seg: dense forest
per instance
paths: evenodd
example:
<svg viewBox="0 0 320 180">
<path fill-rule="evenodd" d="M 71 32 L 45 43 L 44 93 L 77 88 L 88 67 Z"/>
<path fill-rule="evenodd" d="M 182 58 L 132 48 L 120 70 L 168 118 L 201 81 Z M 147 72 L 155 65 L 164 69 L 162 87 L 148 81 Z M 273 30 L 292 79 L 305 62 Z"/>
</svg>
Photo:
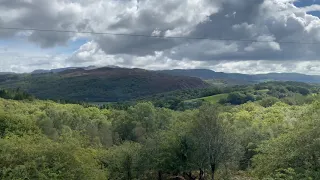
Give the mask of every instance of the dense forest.
<svg viewBox="0 0 320 180">
<path fill-rule="evenodd" d="M 249 86 L 239 86 L 226 89 L 217 89 L 198 91 L 181 91 L 157 95 L 163 103 L 170 105 L 166 107 L 152 99 L 146 98 L 119 108 L 115 106 L 100 107 L 86 104 L 70 104 L 45 100 L 39 100 L 18 89 L 10 91 L 6 90 L 0 91 L 0 179 L 85 179 L 108 179 L 113 180 L 156 179 L 160 180 L 173 179 L 199 180 L 216 179 L 253 180 L 257 179 L 270 180 L 315 180 L 320 178 L 320 98 L 317 86 L 291 82 L 270 82 Z M 219 94 L 227 94 L 216 103 L 205 100 L 191 108 L 181 108 L 171 107 L 172 103 L 171 99 L 176 95 L 180 98 L 180 103 L 188 99 Z"/>
<path fill-rule="evenodd" d="M 0 75 L 0 88 L 7 89 L 16 89 L 18 88 L 42 99 L 59 99 L 71 101 L 102 102 L 115 102 L 131 100 L 137 98 L 162 93 L 179 90 L 190 89 L 205 88 L 209 86 L 207 83 L 198 78 L 183 76 L 177 76 L 141 69 L 109 68 L 105 67 L 91 70 L 86 70 L 81 68 L 75 69 L 71 69 L 55 73 L 27 74 L 10 74 Z"/>
</svg>

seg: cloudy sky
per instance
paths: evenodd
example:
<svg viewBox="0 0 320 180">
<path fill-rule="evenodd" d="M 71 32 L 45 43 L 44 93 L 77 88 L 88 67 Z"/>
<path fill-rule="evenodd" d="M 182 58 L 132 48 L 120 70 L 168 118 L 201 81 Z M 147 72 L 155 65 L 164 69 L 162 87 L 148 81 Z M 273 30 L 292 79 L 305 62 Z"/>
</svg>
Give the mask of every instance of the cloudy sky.
<svg viewBox="0 0 320 180">
<path fill-rule="evenodd" d="M 255 73 L 282 72 L 296 72 L 310 74 L 320 74 L 320 0 L 156 0 L 0 0 L 0 71 L 13 72 L 29 72 L 36 69 L 48 69 L 75 66 L 103 66 L 114 65 L 124 67 L 135 67 L 149 69 L 204 68 L 226 72 Z M 84 32 L 103 32 L 119 35 L 101 34 L 87 34 L 67 32 L 47 32 L 22 29 L 33 29 Z M 183 38 L 163 38 L 132 36 L 124 36 L 118 34 L 134 34 L 150 36 L 171 37 L 185 37 Z M 5 28 L 17 28 L 21 30 L 9 30 Z"/>
</svg>

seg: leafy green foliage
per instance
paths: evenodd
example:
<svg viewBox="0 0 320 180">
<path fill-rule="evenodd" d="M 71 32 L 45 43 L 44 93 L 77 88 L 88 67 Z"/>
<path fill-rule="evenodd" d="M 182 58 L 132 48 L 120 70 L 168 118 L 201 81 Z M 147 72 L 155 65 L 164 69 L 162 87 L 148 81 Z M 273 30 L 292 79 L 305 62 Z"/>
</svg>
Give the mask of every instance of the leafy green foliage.
<svg viewBox="0 0 320 180">
<path fill-rule="evenodd" d="M 102 155 L 100 158 L 105 168 L 109 169 L 109 178 L 112 179 L 126 179 L 130 180 L 133 179 L 137 179 L 139 176 L 138 168 L 139 170 L 138 158 L 139 152 L 141 148 L 141 145 L 137 143 L 133 143 L 127 142 L 119 146 L 116 146 L 108 150 L 108 152 Z"/>
<path fill-rule="evenodd" d="M 9 180 L 14 179 L 73 179 L 77 180 L 82 179 L 105 179 L 107 174 L 99 168 L 99 164 L 95 159 L 95 149 L 84 148 L 78 143 L 69 138 L 67 142 L 55 142 L 38 135 L 25 135 L 21 137 L 15 136 L 9 136 L 4 139 L 0 139 L 0 178 Z"/>
<path fill-rule="evenodd" d="M 202 101 L 209 102 L 213 104 L 217 104 L 218 103 L 223 104 L 240 105 L 249 102 L 260 101 L 260 105 L 261 104 L 266 107 L 272 105 L 276 102 L 280 100 L 288 104 L 293 105 L 301 105 L 305 103 L 311 103 L 313 98 L 309 96 L 313 93 L 319 93 L 319 87 L 303 83 L 293 82 L 268 82 L 254 85 L 242 86 L 229 87 L 225 88 L 220 88 L 219 92 L 225 92 L 214 95 L 207 96 L 205 97 L 197 98 L 185 101 L 185 104 L 192 104 L 192 102 L 197 102 Z M 194 106 L 197 108 L 198 106 Z"/>
<path fill-rule="evenodd" d="M 291 177 L 291 179 L 316 179 L 320 177 L 320 143 L 319 141 L 320 135 L 319 131 L 320 127 L 319 118 L 313 118 L 319 116 L 319 103 L 315 103 L 308 108 L 306 114 L 301 117 L 296 126 L 290 131 L 282 134 L 276 138 L 268 140 L 260 145 L 258 149 L 259 154 L 254 158 L 255 168 L 255 172 L 261 177 L 270 176 L 276 178 L 280 176 L 285 177 Z"/>
<path fill-rule="evenodd" d="M 141 102 L 129 102 L 125 104 L 110 105 L 106 108 L 100 108 L 83 104 L 60 104 L 52 101 L 0 99 L 0 179 L 108 179 L 113 180 L 184 179 L 198 180 L 217 179 L 290 179 L 294 180 L 303 179 L 319 179 L 320 150 L 320 128 L 319 124 L 320 106 L 318 91 L 315 86 L 291 83 L 270 82 L 245 87 L 241 86 L 215 89 L 179 91 L 166 94 L 160 100 L 175 111 L 161 106 L 154 101 L 148 102 L 146 98 Z M 189 104 L 183 99 L 203 94 L 217 96 L 222 94 L 234 104 L 239 104 L 230 106 L 226 104 L 211 103 L 199 100 L 199 104 Z M 173 98 L 175 93 L 179 94 L 178 99 L 179 103 L 167 101 Z"/>
</svg>

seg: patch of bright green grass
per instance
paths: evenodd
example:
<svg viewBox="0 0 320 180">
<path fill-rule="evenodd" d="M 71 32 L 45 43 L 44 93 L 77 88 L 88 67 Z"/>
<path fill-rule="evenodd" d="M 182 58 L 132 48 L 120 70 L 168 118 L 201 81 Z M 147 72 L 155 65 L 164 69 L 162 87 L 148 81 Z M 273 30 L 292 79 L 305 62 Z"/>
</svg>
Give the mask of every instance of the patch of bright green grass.
<svg viewBox="0 0 320 180">
<path fill-rule="evenodd" d="M 189 100 L 186 102 L 190 102 L 199 100 L 203 100 L 207 102 L 214 103 L 212 104 L 218 103 L 220 99 L 227 98 L 228 96 L 228 94 L 220 94 L 216 95 L 210 96 L 194 99 Z"/>
<path fill-rule="evenodd" d="M 199 100 L 203 100 L 210 103 L 214 104 L 218 103 L 221 99 L 223 99 L 227 98 L 229 94 L 227 93 L 223 94 L 219 94 L 211 96 L 204 97 L 195 99 L 188 100 L 185 102 L 190 102 Z M 262 89 L 264 90 L 259 90 L 256 92 L 266 93 L 270 90 L 267 89 Z"/>
</svg>

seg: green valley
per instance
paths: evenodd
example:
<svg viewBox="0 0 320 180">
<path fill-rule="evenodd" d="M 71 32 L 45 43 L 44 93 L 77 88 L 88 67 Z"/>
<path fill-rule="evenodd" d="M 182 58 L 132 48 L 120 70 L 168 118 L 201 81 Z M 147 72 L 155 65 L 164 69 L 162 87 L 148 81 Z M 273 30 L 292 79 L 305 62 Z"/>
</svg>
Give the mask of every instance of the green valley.
<svg viewBox="0 0 320 180">
<path fill-rule="evenodd" d="M 200 79 L 166 75 L 141 70 L 107 69 L 100 69 L 92 71 L 74 69 L 56 73 L 8 75 L 1 76 L 1 86 L 9 88 L 0 90 L 0 179 L 36 179 L 105 180 L 147 180 L 152 179 L 165 180 L 169 179 L 190 180 L 224 179 L 239 180 L 283 180 L 289 179 L 296 180 L 316 180 L 319 176 L 319 149 L 318 142 L 320 129 L 319 125 L 320 91 L 319 85 L 299 82 L 266 82 L 253 84 L 229 86 L 210 86 Z M 107 101 L 90 102 L 96 98 Z M 120 92 L 112 97 L 108 92 Z M 136 94 L 140 87 L 146 90 Z M 130 92 L 120 91 L 124 87 Z"/>
</svg>

